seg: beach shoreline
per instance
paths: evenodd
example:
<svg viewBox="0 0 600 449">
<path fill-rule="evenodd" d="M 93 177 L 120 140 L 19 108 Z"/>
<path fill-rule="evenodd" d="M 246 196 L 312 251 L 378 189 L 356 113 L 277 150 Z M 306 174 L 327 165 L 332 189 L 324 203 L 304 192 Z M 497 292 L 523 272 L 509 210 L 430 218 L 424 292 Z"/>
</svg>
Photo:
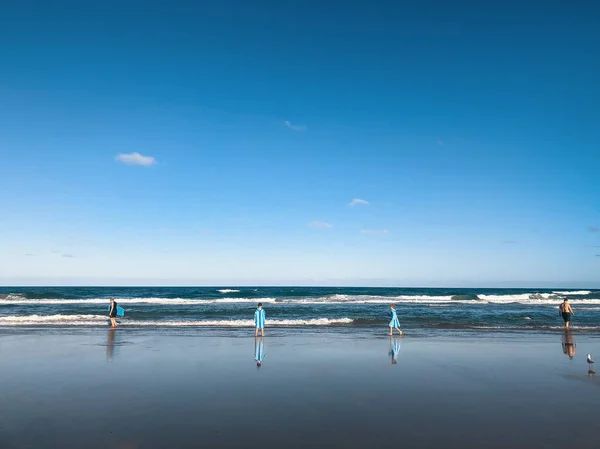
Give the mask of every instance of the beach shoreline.
<svg viewBox="0 0 600 449">
<path fill-rule="evenodd" d="M 414 334 L 390 339 L 383 328 L 378 334 L 339 332 L 298 332 L 267 329 L 262 367 L 256 367 L 256 340 L 250 328 L 233 334 L 145 329 L 18 329 L 0 329 L 0 348 L 3 362 L 0 376 L 3 398 L 0 407 L 0 446 L 7 449 L 69 447 L 137 449 L 205 447 L 342 447 L 349 448 L 390 446 L 470 448 L 481 447 L 595 447 L 596 404 L 600 398 L 600 378 L 588 375 L 585 354 L 600 351 L 600 334 L 573 332 L 575 352 L 572 359 L 564 351 L 563 332 L 529 333 Z M 398 348 L 396 364 L 391 363 L 394 345 Z"/>
</svg>

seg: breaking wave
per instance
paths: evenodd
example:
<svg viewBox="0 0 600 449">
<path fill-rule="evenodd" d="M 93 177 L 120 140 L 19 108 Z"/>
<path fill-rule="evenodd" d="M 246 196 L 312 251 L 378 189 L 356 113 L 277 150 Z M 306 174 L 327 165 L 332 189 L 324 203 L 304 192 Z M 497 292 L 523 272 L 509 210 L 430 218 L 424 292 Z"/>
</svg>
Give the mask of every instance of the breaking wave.
<svg viewBox="0 0 600 449">
<path fill-rule="evenodd" d="M 106 325 L 109 317 L 100 315 L 58 315 L 42 315 L 10 316 L 0 317 L 0 326 L 93 326 Z M 165 321 L 153 320 L 143 321 L 123 319 L 119 321 L 121 326 L 140 326 L 163 327 L 254 327 L 254 320 L 181 320 Z M 349 318 L 315 318 L 313 319 L 287 319 L 280 320 L 274 319 L 268 321 L 269 327 L 282 326 L 322 326 L 352 324 L 353 320 Z"/>
</svg>

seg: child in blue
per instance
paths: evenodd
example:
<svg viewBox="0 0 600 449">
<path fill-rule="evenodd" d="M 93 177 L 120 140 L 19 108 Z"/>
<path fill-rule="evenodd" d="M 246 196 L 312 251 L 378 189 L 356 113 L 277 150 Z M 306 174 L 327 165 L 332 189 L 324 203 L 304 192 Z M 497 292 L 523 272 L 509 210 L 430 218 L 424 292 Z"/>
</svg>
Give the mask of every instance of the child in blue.
<svg viewBox="0 0 600 449">
<path fill-rule="evenodd" d="M 262 337 L 264 337 L 264 331 L 266 316 L 265 312 L 262 308 L 262 303 L 258 303 L 257 309 L 256 309 L 254 317 L 255 325 L 255 336 L 258 336 L 258 331 L 261 330 Z"/>
<path fill-rule="evenodd" d="M 391 320 L 389 323 L 389 330 L 390 328 L 389 336 L 393 335 L 393 330 L 394 328 L 398 330 L 400 336 L 401 334 L 402 336 L 402 331 L 400 329 L 400 325 L 395 308 L 395 304 L 390 305 L 390 316 Z"/>
</svg>

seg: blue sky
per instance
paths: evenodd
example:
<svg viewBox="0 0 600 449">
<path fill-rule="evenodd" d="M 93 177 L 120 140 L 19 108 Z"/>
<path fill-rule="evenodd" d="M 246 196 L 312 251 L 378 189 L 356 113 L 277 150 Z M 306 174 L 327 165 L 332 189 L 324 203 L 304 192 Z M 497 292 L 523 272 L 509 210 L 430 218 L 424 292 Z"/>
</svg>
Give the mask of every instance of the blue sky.
<svg viewBox="0 0 600 449">
<path fill-rule="evenodd" d="M 495 286 L 564 285 L 600 287 L 600 144 L 600 58 L 599 6 L 591 2 L 570 5 L 555 1 L 528 7 L 521 2 L 402 2 L 228 1 L 213 2 L 14 2 L 0 6 L 0 252 L 0 284 L 286 284 Z"/>
</svg>

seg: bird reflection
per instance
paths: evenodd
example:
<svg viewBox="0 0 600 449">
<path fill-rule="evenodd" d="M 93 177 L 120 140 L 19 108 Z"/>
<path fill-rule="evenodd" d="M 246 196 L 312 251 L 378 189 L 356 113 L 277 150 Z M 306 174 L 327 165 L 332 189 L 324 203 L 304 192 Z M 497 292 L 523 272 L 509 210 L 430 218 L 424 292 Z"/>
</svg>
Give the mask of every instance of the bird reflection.
<svg viewBox="0 0 600 449">
<path fill-rule="evenodd" d="M 565 331 L 562 337 L 562 345 L 563 353 L 573 360 L 576 350 L 576 344 L 573 335 L 572 330 L 565 330 Z"/>
<path fill-rule="evenodd" d="M 115 337 L 117 328 L 113 327 L 110 327 L 108 333 L 107 347 L 107 351 L 106 354 L 107 360 L 111 360 L 113 355 L 115 343 Z"/>
<path fill-rule="evenodd" d="M 391 357 L 391 363 L 393 364 L 397 364 L 397 357 L 399 352 L 401 348 L 401 338 L 399 337 L 391 337 L 390 335 L 390 347 L 389 354 Z"/>
<path fill-rule="evenodd" d="M 261 367 L 262 365 L 265 354 L 264 351 L 264 337 L 256 337 L 255 340 L 255 359 L 257 367 Z"/>
</svg>

